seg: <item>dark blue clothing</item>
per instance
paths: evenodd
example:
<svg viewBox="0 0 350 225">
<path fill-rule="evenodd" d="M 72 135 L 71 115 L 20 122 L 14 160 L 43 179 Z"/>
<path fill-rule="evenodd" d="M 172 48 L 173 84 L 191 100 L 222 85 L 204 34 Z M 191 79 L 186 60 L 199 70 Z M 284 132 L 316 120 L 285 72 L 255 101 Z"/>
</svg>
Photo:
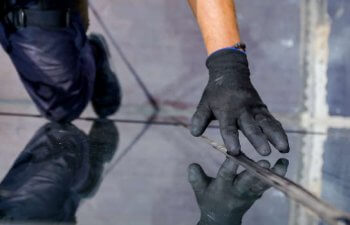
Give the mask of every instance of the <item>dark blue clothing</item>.
<svg viewBox="0 0 350 225">
<path fill-rule="evenodd" d="M 72 21 L 69 28 L 46 28 L 32 27 L 20 28 L 13 32 L 3 24 L 0 25 L 0 42 L 9 55 L 26 89 L 42 115 L 50 120 L 60 122 L 67 121 L 71 121 L 79 117 L 92 97 L 96 70 L 95 65 L 95 60 L 80 18 L 79 14 L 72 14 Z"/>
<path fill-rule="evenodd" d="M 93 123 L 88 136 L 72 124 L 49 123 L 40 128 L 26 146 L 14 163 L 14 164 L 0 184 L 0 223 L 9 221 L 24 222 L 33 222 L 37 221 L 48 222 L 74 222 L 77 209 L 81 200 L 94 195 L 98 190 L 103 178 L 105 163 L 110 162 L 114 156 L 116 152 L 119 140 L 119 134 L 117 128 L 113 122 L 109 120 L 97 120 Z"/>
<path fill-rule="evenodd" d="M 16 160 L 13 166 L 0 185 L 0 219 L 7 221 L 52 221 L 71 222 L 75 221 L 75 213 L 78 207 L 80 200 L 79 192 L 83 189 L 89 175 L 89 152 L 88 137 L 81 131 L 73 125 L 63 125 L 55 123 L 49 123 L 42 127 L 34 136 Z"/>
</svg>

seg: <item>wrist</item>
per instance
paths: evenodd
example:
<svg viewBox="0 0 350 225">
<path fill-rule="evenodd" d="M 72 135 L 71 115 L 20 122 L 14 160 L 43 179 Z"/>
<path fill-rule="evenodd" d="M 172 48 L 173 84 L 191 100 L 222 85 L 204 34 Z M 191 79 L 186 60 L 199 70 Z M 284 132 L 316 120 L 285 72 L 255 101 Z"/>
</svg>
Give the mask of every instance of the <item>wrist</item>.
<svg viewBox="0 0 350 225">
<path fill-rule="evenodd" d="M 205 47 L 206 45 L 208 55 L 209 55 L 218 50 L 225 48 L 234 46 L 236 44 L 241 42 L 241 39 L 238 37 L 232 37 L 236 35 L 232 34 L 230 35 L 228 34 L 224 35 L 219 35 L 216 38 L 208 40 L 205 43 Z"/>
<path fill-rule="evenodd" d="M 199 225 L 240 225 L 242 224 L 241 220 L 239 221 L 234 221 L 220 222 L 216 222 L 208 220 L 202 220 L 202 219 L 196 224 Z"/>
<path fill-rule="evenodd" d="M 246 52 L 246 44 L 242 42 L 239 42 L 232 46 L 233 48 L 244 52 L 245 54 Z"/>
<path fill-rule="evenodd" d="M 246 54 L 244 52 L 231 48 L 225 48 L 217 51 L 213 53 L 208 57 L 206 61 L 206 65 L 209 70 L 214 69 L 218 69 L 222 67 L 225 68 L 230 67 L 234 67 L 238 65 L 242 65 L 248 67 L 248 62 Z"/>
<path fill-rule="evenodd" d="M 246 53 L 246 44 L 242 42 L 237 42 L 236 44 L 221 48 L 220 48 L 216 50 L 211 52 L 208 56 L 208 58 L 212 55 L 217 53 L 218 52 L 225 50 L 231 50 L 238 51 L 244 53 Z"/>
</svg>

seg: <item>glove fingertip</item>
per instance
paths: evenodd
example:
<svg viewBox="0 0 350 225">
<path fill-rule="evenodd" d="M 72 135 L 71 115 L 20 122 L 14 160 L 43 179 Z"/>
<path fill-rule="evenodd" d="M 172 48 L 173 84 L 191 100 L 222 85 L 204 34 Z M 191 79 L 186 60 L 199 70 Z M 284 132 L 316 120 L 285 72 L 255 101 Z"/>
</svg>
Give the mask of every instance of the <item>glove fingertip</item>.
<svg viewBox="0 0 350 225">
<path fill-rule="evenodd" d="M 197 180 L 198 178 L 198 174 L 200 173 L 201 169 L 200 165 L 195 163 L 191 164 L 188 168 L 188 179 L 191 183 Z"/>
<path fill-rule="evenodd" d="M 282 140 L 281 140 L 277 143 L 276 144 L 276 148 L 282 153 L 288 153 L 290 151 L 290 147 L 288 141 Z"/>
<path fill-rule="evenodd" d="M 262 160 L 258 162 L 259 165 L 264 168 L 268 168 L 266 169 L 270 168 L 271 165 L 270 165 L 269 161 L 265 160 Z"/>
<path fill-rule="evenodd" d="M 202 129 L 197 126 L 192 126 L 191 129 L 191 133 L 193 136 L 198 137 L 202 135 L 203 133 L 203 129 Z"/>
<path fill-rule="evenodd" d="M 221 132 L 224 143 L 227 150 L 227 153 L 233 156 L 235 156 L 239 155 L 241 151 L 241 147 L 238 136 L 238 133 L 232 132 L 230 132 L 224 129 L 221 129 Z"/>
<path fill-rule="evenodd" d="M 289 160 L 284 158 L 280 159 L 279 158 L 279 163 L 285 167 L 288 167 L 289 165 Z"/>
<path fill-rule="evenodd" d="M 200 165 L 196 163 L 193 163 L 189 165 L 188 168 L 188 172 L 194 171 L 198 169 L 199 167 L 200 169 Z"/>
<path fill-rule="evenodd" d="M 258 148 L 257 149 L 258 153 L 263 156 L 267 156 L 271 154 L 271 149 L 269 145 L 267 144 L 268 145 L 263 145 Z"/>
<path fill-rule="evenodd" d="M 229 148 L 227 153 L 230 155 L 235 156 L 239 155 L 241 151 L 241 147 L 240 146 L 236 147 L 238 146 L 234 147 L 231 147 Z"/>
<path fill-rule="evenodd" d="M 279 159 L 276 163 L 276 164 L 273 169 L 274 172 L 282 176 L 286 176 L 285 175 L 287 172 L 289 164 L 289 161 L 286 159 Z"/>
<path fill-rule="evenodd" d="M 197 114 L 195 114 L 192 119 L 191 123 L 191 127 L 190 131 L 193 136 L 197 137 L 203 134 L 206 127 L 207 121 L 205 121 L 197 116 Z"/>
<path fill-rule="evenodd" d="M 188 168 L 188 180 L 196 194 L 197 196 L 208 184 L 208 178 L 204 171 L 200 165 L 193 163 L 195 164 L 191 164 Z"/>
</svg>

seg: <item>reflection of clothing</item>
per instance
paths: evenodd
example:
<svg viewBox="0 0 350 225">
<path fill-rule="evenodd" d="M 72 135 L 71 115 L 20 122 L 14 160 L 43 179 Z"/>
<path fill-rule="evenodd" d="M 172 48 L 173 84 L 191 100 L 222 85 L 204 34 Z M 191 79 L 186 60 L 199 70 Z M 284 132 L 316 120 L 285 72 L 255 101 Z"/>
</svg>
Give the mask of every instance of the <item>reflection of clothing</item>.
<svg viewBox="0 0 350 225">
<path fill-rule="evenodd" d="M 0 42 L 9 55 L 19 74 L 22 81 L 30 96 L 42 114 L 49 119 L 55 121 L 70 121 L 78 117 L 85 108 L 92 96 L 95 76 L 95 62 L 79 13 L 72 12 L 70 26 L 66 28 L 49 28 L 29 27 L 13 30 L 10 25 L 3 22 L 0 26 Z"/>
<path fill-rule="evenodd" d="M 81 199 L 93 195 L 97 190 L 102 179 L 102 175 L 105 163 L 113 158 L 118 142 L 118 132 L 112 121 L 95 121 L 88 137 L 73 125 L 63 125 L 55 123 L 50 123 L 42 127 L 34 136 L 19 156 L 10 170 L 0 185 L 0 219 L 8 221 L 42 221 L 75 222 L 75 214 Z"/>
<path fill-rule="evenodd" d="M 44 126 L 38 131 L 15 162 L 13 166 L 0 185 L 1 194 L 0 203 L 0 217 L 6 220 L 33 220 L 68 221 L 74 221 L 75 212 L 79 202 L 79 192 L 88 177 L 89 166 L 88 161 L 88 153 L 89 149 L 86 135 L 72 125 L 60 125 L 51 123 Z"/>
</svg>

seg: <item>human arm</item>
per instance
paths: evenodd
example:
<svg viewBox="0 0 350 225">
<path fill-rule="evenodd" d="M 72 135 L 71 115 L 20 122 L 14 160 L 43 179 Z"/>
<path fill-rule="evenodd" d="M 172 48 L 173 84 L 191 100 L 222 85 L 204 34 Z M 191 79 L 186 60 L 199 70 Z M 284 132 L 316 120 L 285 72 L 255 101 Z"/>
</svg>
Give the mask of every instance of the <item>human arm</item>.
<svg viewBox="0 0 350 225">
<path fill-rule="evenodd" d="M 230 0 L 189 0 L 189 4 L 196 18 L 202 33 L 203 37 L 209 56 L 206 62 L 209 72 L 209 80 L 195 113 L 192 118 L 191 133 L 195 136 L 200 136 L 205 130 L 211 121 L 217 119 L 219 122 L 221 135 L 230 154 L 237 155 L 240 151 L 240 144 L 237 130 L 241 130 L 258 152 L 262 155 L 269 155 L 271 151 L 269 142 L 277 149 L 283 153 L 289 152 L 288 138 L 280 122 L 275 119 L 271 114 L 251 82 L 248 61 L 246 54 L 238 49 L 231 48 L 232 46 L 241 41 L 236 17 L 234 1 Z"/>
<path fill-rule="evenodd" d="M 208 55 L 219 49 L 231 46 L 241 41 L 239 31 L 234 1 L 230 0 L 188 0 L 190 6 L 201 30 L 205 45 L 207 49 Z"/>
</svg>

